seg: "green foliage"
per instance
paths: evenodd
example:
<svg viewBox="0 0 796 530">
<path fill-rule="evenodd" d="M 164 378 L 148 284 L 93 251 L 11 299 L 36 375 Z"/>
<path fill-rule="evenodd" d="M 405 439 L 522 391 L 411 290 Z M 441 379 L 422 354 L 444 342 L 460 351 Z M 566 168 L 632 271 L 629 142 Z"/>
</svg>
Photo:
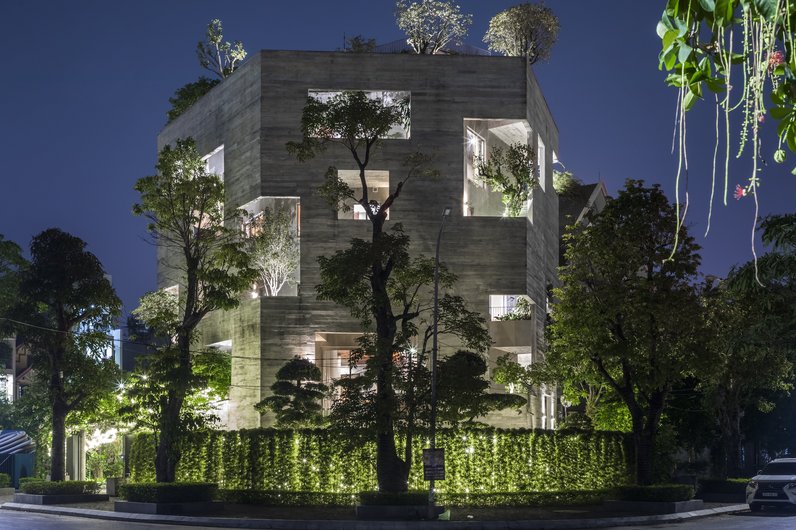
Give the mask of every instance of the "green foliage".
<svg viewBox="0 0 796 530">
<path fill-rule="evenodd" d="M 538 491 L 479 493 L 444 493 L 439 496 L 438 501 L 445 506 L 482 508 L 499 507 L 549 507 L 602 504 L 608 496 L 608 489 L 596 489 L 594 490 Z"/>
<path fill-rule="evenodd" d="M 11 476 L 5 473 L 0 473 L 0 488 L 7 488 L 11 486 Z"/>
<path fill-rule="evenodd" d="M 360 504 L 365 505 L 401 505 L 405 506 L 412 505 L 424 505 L 428 503 L 428 491 L 410 491 L 398 493 L 393 493 L 374 491 L 367 491 L 365 492 L 360 492 L 359 497 Z"/>
<path fill-rule="evenodd" d="M 314 363 L 306 359 L 296 356 L 280 368 L 276 374 L 276 382 L 270 387 L 273 394 L 256 404 L 255 408 L 262 413 L 270 410 L 276 413 L 276 427 L 307 427 L 320 426 L 323 422 L 322 408 L 320 401 L 328 390 L 327 386 L 321 382 L 321 371 Z"/>
<path fill-rule="evenodd" d="M 127 482 L 119 487 L 120 496 L 128 501 L 133 502 L 166 503 L 193 502 L 206 502 L 213 501 L 217 496 L 218 485 L 209 483 L 195 482 L 163 483 L 137 483 Z"/>
<path fill-rule="evenodd" d="M 168 123 L 170 123 L 185 112 L 195 103 L 211 90 L 215 86 L 221 81 L 202 76 L 196 81 L 185 85 L 177 90 L 174 95 L 168 100 L 172 107 L 167 111 Z"/>
<path fill-rule="evenodd" d="M 478 159 L 476 163 L 478 178 L 490 187 L 492 191 L 502 193 L 502 200 L 506 208 L 506 215 L 513 217 L 519 216 L 526 203 L 531 197 L 533 191 L 539 184 L 539 170 L 537 156 L 532 146 L 520 143 L 511 144 L 506 150 L 499 147 L 493 147 L 487 159 Z"/>
<path fill-rule="evenodd" d="M 345 47 L 344 51 L 352 53 L 374 53 L 376 46 L 376 40 L 373 38 L 366 38 L 361 35 L 357 35 L 345 40 Z"/>
<path fill-rule="evenodd" d="M 204 373 L 201 367 L 206 360 L 211 365 L 222 358 L 209 352 L 192 353 L 196 327 L 207 314 L 215 310 L 232 309 L 239 305 L 241 292 L 249 287 L 256 276 L 256 271 L 250 267 L 250 258 L 240 244 L 241 232 L 231 226 L 239 226 L 241 211 L 224 210 L 224 187 L 219 175 L 208 174 L 205 162 L 199 154 L 193 139 L 185 139 L 163 148 L 159 155 L 156 175 L 144 177 L 137 181 L 135 188 L 140 194 L 140 203 L 134 205 L 133 212 L 148 218 L 150 234 L 174 259 L 172 272 L 180 275 L 172 281 L 178 282 L 177 307 L 166 292 L 147 295 L 136 315 L 161 336 L 174 338 L 146 360 L 144 372 L 133 378 L 130 391 L 141 411 L 161 439 L 158 461 L 158 482 L 174 481 L 174 469 L 180 457 L 180 441 L 185 431 L 206 425 L 207 419 L 198 408 L 190 405 L 190 398 L 203 398 L 202 392 L 213 375 L 226 372 L 210 365 Z M 189 406 L 183 407 L 187 397 Z"/>
<path fill-rule="evenodd" d="M 510 56 L 522 56 L 527 58 L 530 64 L 549 58 L 551 50 L 557 39 L 559 28 L 559 21 L 551 9 L 543 4 L 525 3 L 507 9 L 494 16 L 490 21 L 488 30 L 483 39 L 489 50 L 495 52 Z"/>
<path fill-rule="evenodd" d="M 436 488 L 445 493 L 502 493 L 528 491 L 598 490 L 628 483 L 631 473 L 631 462 L 624 435 L 613 433 L 575 433 L 523 430 L 484 429 L 439 429 L 437 446 L 446 449 L 446 480 L 438 483 Z M 182 481 L 218 483 L 222 489 L 280 492 L 358 493 L 375 489 L 377 484 L 374 466 L 375 442 L 371 441 L 352 447 L 335 430 L 294 430 L 259 429 L 238 431 L 202 431 L 190 433 L 177 472 L 177 478 Z M 141 434 L 133 439 L 130 457 L 131 478 L 135 481 L 151 481 L 154 477 L 153 458 L 155 447 L 153 435 Z M 421 444 L 416 445 L 409 481 L 409 489 L 424 489 L 427 483 L 423 480 Z"/>
<path fill-rule="evenodd" d="M 299 265 L 300 259 L 300 251 L 296 231 L 292 224 L 292 217 L 289 211 L 285 208 L 271 210 L 267 207 L 260 218 L 251 223 L 252 235 L 245 240 L 246 249 L 252 260 L 252 265 L 258 272 L 266 296 L 277 296 L 285 283 L 296 283 L 293 276 Z"/>
<path fill-rule="evenodd" d="M 462 13 L 459 6 L 448 0 L 419 0 L 415 1 L 399 0 L 396 3 L 396 22 L 398 26 L 407 36 L 407 42 L 417 54 L 434 54 L 441 51 L 450 43 L 458 44 L 467 34 L 468 29 L 472 22 L 472 15 Z"/>
<path fill-rule="evenodd" d="M 699 489 L 698 493 L 701 495 L 706 493 L 719 494 L 735 494 L 744 495 L 746 490 L 746 486 L 749 482 L 749 478 L 732 478 L 728 479 L 714 478 L 699 478 Z"/>
<path fill-rule="evenodd" d="M 20 271 L 26 266 L 26 261 L 23 257 L 21 248 L 14 242 L 6 240 L 0 234 L 0 317 L 4 317 L 7 309 L 13 305 L 17 298 L 20 279 Z M 0 319 L 0 331 L 6 330 L 10 329 L 10 324 L 4 320 Z"/>
<path fill-rule="evenodd" d="M 222 24 L 219 19 L 214 19 L 207 25 L 206 40 L 197 43 L 197 56 L 202 67 L 214 73 L 221 79 L 229 77 L 237 68 L 247 54 L 240 40 L 233 43 L 223 41 Z"/>
<path fill-rule="evenodd" d="M 630 414 L 636 446 L 638 479 L 642 484 L 651 482 L 655 438 L 671 387 L 701 367 L 696 347 L 700 331 L 701 309 L 694 282 L 699 262 L 698 248 L 682 226 L 678 235 L 675 210 L 658 186 L 644 187 L 642 182 L 629 180 L 625 187 L 585 229 L 564 236 L 567 243 L 566 264 L 561 270 L 562 287 L 554 292 L 558 302 L 553 308 L 550 343 L 543 371 L 549 379 L 578 384 L 585 381 L 592 386 L 605 384 L 622 400 Z"/>
<path fill-rule="evenodd" d="M 568 430 L 590 432 L 594 430 L 594 426 L 591 419 L 586 414 L 575 411 L 567 413 L 563 420 L 560 421 L 557 426 L 558 430 L 566 431 Z"/>
<path fill-rule="evenodd" d="M 656 484 L 645 486 L 626 486 L 618 487 L 613 490 L 613 495 L 617 500 L 632 501 L 645 501 L 674 502 L 685 501 L 693 499 L 695 494 L 694 487 L 690 485 L 678 484 Z"/>
<path fill-rule="evenodd" d="M 118 377 L 118 370 L 112 359 L 106 357 L 110 341 L 107 333 L 114 324 L 120 311 L 121 304 L 97 257 L 85 250 L 86 242 L 54 227 L 35 236 L 31 243 L 31 262 L 20 275 L 19 294 L 8 314 L 16 321 L 25 323 L 16 326 L 18 344 L 25 344 L 29 347 L 34 365 L 38 367 L 33 373 L 46 389 L 45 398 L 51 409 L 53 443 L 51 473 L 54 479 L 64 479 L 65 454 L 63 450 L 67 417 L 72 411 L 91 410 L 99 399 L 110 392 L 114 382 Z"/>
<path fill-rule="evenodd" d="M 20 488 L 23 493 L 39 495 L 72 495 L 95 494 L 99 491 L 99 483 L 92 481 L 56 481 L 32 480 L 20 484 Z"/>
<path fill-rule="evenodd" d="M 518 299 L 515 306 L 512 310 L 497 318 L 496 320 L 501 321 L 530 320 L 534 318 L 535 314 L 535 308 L 533 303 L 528 298 L 523 296 Z"/>
<path fill-rule="evenodd" d="M 553 173 L 553 185 L 554 189 L 559 196 L 568 196 L 572 194 L 573 190 L 584 184 L 580 179 L 571 172 L 554 170 Z"/>
<path fill-rule="evenodd" d="M 240 490 L 229 490 L 223 489 L 218 491 L 218 499 L 226 503 L 249 504 L 268 506 L 294 506 L 298 507 L 309 506 L 347 506 L 356 504 L 358 496 L 354 494 L 346 493 L 311 492 L 303 491 L 297 492 L 293 491 L 275 490 L 269 491 L 244 489 Z"/>
<path fill-rule="evenodd" d="M 118 441 L 102 444 L 92 449 L 86 451 L 86 471 L 87 477 L 93 480 L 100 480 L 104 478 L 117 477 L 122 477 L 124 474 L 124 462 L 121 452 L 120 439 Z"/>
</svg>

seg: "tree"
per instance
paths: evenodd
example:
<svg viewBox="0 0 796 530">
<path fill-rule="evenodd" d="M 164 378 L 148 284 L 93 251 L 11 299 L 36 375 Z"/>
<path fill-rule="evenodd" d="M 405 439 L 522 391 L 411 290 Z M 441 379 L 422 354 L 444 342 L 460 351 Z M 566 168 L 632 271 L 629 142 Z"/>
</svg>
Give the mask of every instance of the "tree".
<svg viewBox="0 0 796 530">
<path fill-rule="evenodd" d="M 755 407 L 762 411 L 770 411 L 773 405 L 765 398 L 771 393 L 784 392 L 792 388 L 793 369 L 782 334 L 782 315 L 790 312 L 781 306 L 782 298 L 768 289 L 758 288 L 745 291 L 732 288 L 732 277 L 726 283 L 708 287 L 705 293 L 706 315 L 708 336 L 706 342 L 707 352 L 706 359 L 711 365 L 705 369 L 700 385 L 705 395 L 708 407 L 713 413 L 719 435 L 713 469 L 716 476 L 737 476 L 741 470 L 742 420 L 747 411 Z"/>
<path fill-rule="evenodd" d="M 520 396 L 511 394 L 488 394 L 489 383 L 484 377 L 487 371 L 487 363 L 480 354 L 463 350 L 460 350 L 439 362 L 437 387 L 439 399 L 439 419 L 455 427 L 463 423 L 472 424 L 476 418 L 481 417 L 494 410 L 512 407 L 519 407 L 526 404 L 526 400 Z"/>
<path fill-rule="evenodd" d="M 361 35 L 357 35 L 347 39 L 346 38 L 344 51 L 352 53 L 370 53 L 374 52 L 377 44 L 375 38 L 367 38 Z"/>
<path fill-rule="evenodd" d="M 247 54 L 240 40 L 233 43 L 223 41 L 222 24 L 219 19 L 214 19 L 207 25 L 206 40 L 197 42 L 197 56 L 202 67 L 214 73 L 222 80 L 230 76 L 237 68 L 239 62 L 243 61 Z"/>
<path fill-rule="evenodd" d="M 696 367 L 696 345 L 700 330 L 701 309 L 694 281 L 700 260 L 697 246 L 682 226 L 677 237 L 675 210 L 658 186 L 646 187 L 639 181 L 628 180 L 625 187 L 588 226 L 565 236 L 568 247 L 566 253 L 567 264 L 561 268 L 561 288 L 554 290 L 557 301 L 553 308 L 549 350 L 545 362 L 549 370 L 558 369 L 558 380 L 567 381 L 573 373 L 596 384 L 606 383 L 625 405 L 631 418 L 636 461 L 636 478 L 639 484 L 649 484 L 653 477 L 653 460 L 659 425 L 672 387 Z"/>
<path fill-rule="evenodd" d="M 173 482 L 180 455 L 179 445 L 184 429 L 191 426 L 181 414 L 186 398 L 194 392 L 202 379 L 196 372 L 196 358 L 192 346 L 198 324 L 209 312 L 234 308 L 239 304 L 239 296 L 254 280 L 256 273 L 250 266 L 249 256 L 240 246 L 240 212 L 223 208 L 224 194 L 223 184 L 218 175 L 209 174 L 193 140 L 185 139 L 163 148 L 159 155 L 156 175 L 144 177 L 137 181 L 135 188 L 140 194 L 140 202 L 134 205 L 133 212 L 149 219 L 148 229 L 155 242 L 166 251 L 173 264 L 171 271 L 178 274 L 174 281 L 179 284 L 177 297 L 161 291 L 145 295 L 139 316 L 160 335 L 173 338 L 173 343 L 160 348 L 156 362 L 151 363 L 153 377 L 147 379 L 153 385 L 161 385 L 153 410 L 157 438 L 156 475 L 157 482 Z"/>
<path fill-rule="evenodd" d="M 22 272 L 18 300 L 9 313 L 17 323 L 18 341 L 27 345 L 31 352 L 36 375 L 46 386 L 47 399 L 51 409 L 52 429 L 51 480 L 65 480 L 65 441 L 67 416 L 74 411 L 79 411 L 99 395 L 110 392 L 118 376 L 113 359 L 103 357 L 109 343 L 108 333 L 119 313 L 121 304 L 112 287 L 99 260 L 85 249 L 86 243 L 79 238 L 52 227 L 34 237 L 31 244 L 31 262 Z"/>
<path fill-rule="evenodd" d="M 534 188 L 538 187 L 539 181 L 539 169 L 536 154 L 532 146 L 520 143 L 510 145 L 506 150 L 498 147 L 492 148 L 488 159 L 477 159 L 477 177 L 489 186 L 491 190 L 502 194 L 502 200 L 506 208 L 506 215 L 513 217 L 519 216 L 523 207 L 530 198 Z"/>
<path fill-rule="evenodd" d="M 299 265 L 300 252 L 296 234 L 291 222 L 291 217 L 287 209 L 266 209 L 261 217 L 254 221 L 251 230 L 252 234 L 246 241 L 246 248 L 251 257 L 253 267 L 258 271 L 266 296 L 277 296 L 285 283 L 296 283 L 293 275 Z"/>
<path fill-rule="evenodd" d="M 262 413 L 269 411 L 275 412 L 277 417 L 276 427 L 309 427 L 318 426 L 323 423 L 322 408 L 320 401 L 328 390 L 327 386 L 321 382 L 321 371 L 314 363 L 297 356 L 290 360 L 278 370 L 276 376 L 277 380 L 271 387 L 272 395 L 256 404 L 255 408 Z"/>
<path fill-rule="evenodd" d="M 0 234 L 0 317 L 4 316 L 4 312 L 13 305 L 13 302 L 17 299 L 20 279 L 20 272 L 27 262 L 23 258 L 21 249 L 15 242 L 6 240 Z M 5 322 L 0 322 L 0 330 L 5 328 L 9 329 Z"/>
<path fill-rule="evenodd" d="M 177 90 L 172 98 L 168 98 L 172 108 L 167 112 L 168 122 L 169 123 L 184 113 L 195 103 L 215 86 L 220 83 L 220 80 L 207 78 L 202 76 L 196 81 L 185 85 Z"/>
<path fill-rule="evenodd" d="M 488 30 L 483 39 L 489 50 L 509 56 L 525 56 L 530 64 L 549 58 L 553 46 L 557 39 L 559 28 L 559 20 L 550 8 L 541 3 L 524 3 L 507 9 L 494 16 L 490 21 Z"/>
<path fill-rule="evenodd" d="M 422 0 L 410 2 L 406 0 L 399 0 L 396 4 L 396 22 L 399 28 L 407 34 L 407 42 L 417 54 L 435 54 L 440 51 L 451 42 L 458 44 L 467 34 L 468 29 L 472 22 L 472 15 L 462 13 L 460 7 L 447 0 Z"/>
</svg>

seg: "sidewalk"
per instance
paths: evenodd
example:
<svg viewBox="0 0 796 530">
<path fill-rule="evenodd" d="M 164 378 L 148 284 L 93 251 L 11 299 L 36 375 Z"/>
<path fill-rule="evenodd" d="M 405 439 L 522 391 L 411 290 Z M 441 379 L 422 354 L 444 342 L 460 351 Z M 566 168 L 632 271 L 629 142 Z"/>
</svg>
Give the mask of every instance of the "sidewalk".
<svg viewBox="0 0 796 530">
<path fill-rule="evenodd" d="M 620 526 L 670 523 L 722 514 L 740 512 L 748 509 L 747 504 L 726 505 L 690 512 L 660 515 L 644 515 L 567 519 L 435 521 L 388 521 L 322 520 L 301 520 L 216 517 L 198 517 L 134 514 L 115 512 L 107 510 L 58 506 L 44 506 L 6 502 L 0 508 L 10 510 L 118 521 L 228 528 L 291 530 L 439 530 L 497 530 L 530 529 L 536 530 L 549 529 L 604 528 Z"/>
</svg>

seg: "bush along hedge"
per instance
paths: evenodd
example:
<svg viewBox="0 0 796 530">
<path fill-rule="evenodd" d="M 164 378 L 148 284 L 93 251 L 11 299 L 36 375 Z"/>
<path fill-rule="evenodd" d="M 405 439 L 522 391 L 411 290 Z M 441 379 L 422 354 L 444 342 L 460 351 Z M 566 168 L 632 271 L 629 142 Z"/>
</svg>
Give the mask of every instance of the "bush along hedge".
<svg viewBox="0 0 796 530">
<path fill-rule="evenodd" d="M 698 480 L 699 486 L 699 494 L 745 494 L 746 489 L 749 479 L 745 478 L 714 479 L 710 478 L 701 479 Z"/>
<path fill-rule="evenodd" d="M 673 502 L 685 501 L 693 499 L 695 494 L 693 486 L 681 484 L 656 484 L 658 485 L 640 486 L 624 486 L 615 488 L 613 492 L 616 500 L 633 501 L 650 501 Z"/>
<path fill-rule="evenodd" d="M 596 433 L 490 429 L 439 430 L 437 446 L 446 450 L 446 480 L 436 483 L 440 493 L 505 493 L 528 491 L 600 490 L 629 483 L 632 466 L 626 437 L 619 433 Z M 368 444 L 354 448 L 347 447 L 345 438 L 330 430 L 295 430 L 256 429 L 236 431 L 203 431 L 190 434 L 185 444 L 177 471 L 178 481 L 218 483 L 222 489 L 273 492 L 281 491 L 355 494 L 376 489 L 375 463 L 375 445 Z M 130 458 L 131 481 L 154 481 L 154 436 L 142 434 L 134 437 Z M 422 447 L 429 442 L 421 438 L 416 441 L 413 465 L 409 480 L 409 490 L 421 490 L 427 488 L 422 469 Z"/>
<path fill-rule="evenodd" d="M 420 505 L 428 504 L 428 491 L 411 491 L 403 493 L 384 493 L 377 491 L 369 491 L 359 493 L 359 500 L 361 505 L 390 505 L 394 506 L 399 505 L 403 506 Z"/>
<path fill-rule="evenodd" d="M 46 481 L 38 479 L 39 480 L 32 480 L 21 483 L 20 488 L 23 493 L 39 495 L 72 495 L 95 494 L 99 491 L 99 484 L 93 481 Z"/>
<path fill-rule="evenodd" d="M 438 504 L 455 507 L 462 506 L 477 508 L 502 507 L 568 506 L 601 504 L 609 495 L 609 490 L 593 490 L 583 491 L 571 490 L 573 491 L 539 492 L 471 493 L 473 494 L 450 493 L 440 494 L 437 499 Z"/>
<path fill-rule="evenodd" d="M 357 503 L 359 496 L 355 494 L 343 493 L 304 492 L 282 491 L 240 490 L 225 490 L 218 490 L 218 500 L 228 503 L 241 504 L 253 504 L 267 506 L 351 506 Z"/>
<path fill-rule="evenodd" d="M 165 503 L 194 502 L 208 502 L 216 499 L 218 488 L 216 484 L 206 483 L 189 483 L 185 482 L 169 483 L 127 483 L 120 485 L 119 492 L 121 497 L 127 501 L 136 502 Z"/>
<path fill-rule="evenodd" d="M 11 476 L 5 473 L 0 473 L 0 488 L 7 488 L 11 486 Z"/>
</svg>

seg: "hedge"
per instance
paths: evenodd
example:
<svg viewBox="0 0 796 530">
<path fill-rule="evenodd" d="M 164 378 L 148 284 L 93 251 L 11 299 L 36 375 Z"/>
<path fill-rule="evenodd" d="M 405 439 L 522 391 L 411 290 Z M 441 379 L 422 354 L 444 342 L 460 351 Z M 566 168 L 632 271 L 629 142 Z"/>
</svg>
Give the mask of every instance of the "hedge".
<svg viewBox="0 0 796 530">
<path fill-rule="evenodd" d="M 0 473 L 0 488 L 6 488 L 10 487 L 11 483 L 11 476 L 5 473 Z"/>
<path fill-rule="evenodd" d="M 384 493 L 377 491 L 368 491 L 359 493 L 360 504 L 365 505 L 423 505 L 428 503 L 428 491 L 411 491 L 403 493 Z"/>
<path fill-rule="evenodd" d="M 227 503 L 242 504 L 253 504 L 267 506 L 349 506 L 357 503 L 358 495 L 349 493 L 296 492 L 284 491 L 240 490 L 219 490 L 217 499 Z"/>
<path fill-rule="evenodd" d="M 71 495 L 94 494 L 99 491 L 99 484 L 93 481 L 55 481 L 34 480 L 21 483 L 20 488 L 23 493 L 39 495 Z"/>
<path fill-rule="evenodd" d="M 750 479 L 744 478 L 716 479 L 706 478 L 698 480 L 700 494 L 704 493 L 717 494 L 745 494 L 747 485 Z"/>
<path fill-rule="evenodd" d="M 518 492 L 512 492 L 481 494 L 439 494 L 438 503 L 447 506 L 464 506 L 476 508 L 501 507 L 546 507 L 601 504 L 608 496 L 608 490 L 593 490 L 583 491 L 574 490 L 570 491 Z"/>
<path fill-rule="evenodd" d="M 614 488 L 614 495 L 618 500 L 631 501 L 650 501 L 673 502 L 686 501 L 694 498 L 695 492 L 693 486 L 681 484 L 659 484 L 647 486 L 625 486 Z"/>
<path fill-rule="evenodd" d="M 199 483 L 156 483 L 126 483 L 119 486 L 120 497 L 132 502 L 148 502 L 167 503 L 190 502 L 206 502 L 213 501 L 217 496 L 217 484 Z"/>
<path fill-rule="evenodd" d="M 506 493 L 528 491 L 600 490 L 631 482 L 632 461 L 626 437 L 619 433 L 596 433 L 484 428 L 439 430 L 437 446 L 446 450 L 446 480 L 436 482 L 440 493 Z M 337 432 L 322 429 L 302 430 L 254 429 L 237 431 L 201 431 L 188 434 L 177 470 L 177 481 L 217 483 L 223 489 L 274 492 L 282 491 L 356 494 L 376 489 L 375 445 L 367 444 L 351 449 Z M 130 457 L 131 480 L 135 482 L 154 481 L 154 435 L 140 434 L 133 439 Z M 428 483 L 423 480 L 422 449 L 428 441 L 419 437 L 414 444 L 413 464 L 408 485 L 410 490 L 424 490 Z"/>
</svg>

